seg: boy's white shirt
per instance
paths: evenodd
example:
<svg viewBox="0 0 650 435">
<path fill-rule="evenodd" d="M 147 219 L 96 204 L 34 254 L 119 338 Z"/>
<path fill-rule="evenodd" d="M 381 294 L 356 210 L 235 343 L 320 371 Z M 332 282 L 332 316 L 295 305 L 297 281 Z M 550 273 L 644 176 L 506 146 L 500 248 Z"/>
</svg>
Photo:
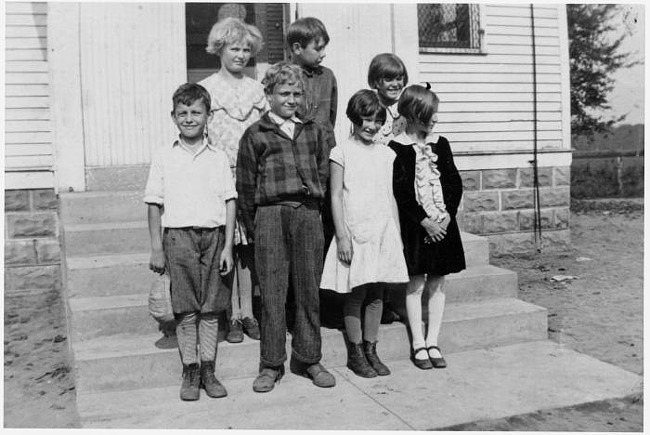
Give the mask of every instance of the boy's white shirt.
<svg viewBox="0 0 650 435">
<path fill-rule="evenodd" d="M 163 205 L 162 226 L 169 228 L 194 227 L 214 228 L 226 224 L 226 201 L 237 197 L 235 186 L 228 158 L 224 152 L 210 145 L 205 137 L 196 153 L 182 145 L 180 140 L 176 140 L 171 146 L 161 149 L 153 158 L 145 191 L 144 203 Z"/>
</svg>

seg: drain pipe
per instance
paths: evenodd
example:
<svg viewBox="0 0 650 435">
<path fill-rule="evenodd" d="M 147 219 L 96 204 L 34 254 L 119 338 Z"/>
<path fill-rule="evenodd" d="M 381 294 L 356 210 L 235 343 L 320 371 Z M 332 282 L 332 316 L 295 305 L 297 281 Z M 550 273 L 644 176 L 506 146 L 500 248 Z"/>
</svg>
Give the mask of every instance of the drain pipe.
<svg viewBox="0 0 650 435">
<path fill-rule="evenodd" d="M 539 187 L 538 164 L 538 133 L 537 122 L 538 118 L 537 107 L 537 71 L 536 52 L 535 27 L 534 4 L 530 3 L 530 9 L 531 23 L 532 45 L 533 86 L 533 131 L 534 135 L 533 142 L 533 160 L 529 161 L 533 167 L 534 205 L 534 238 L 536 251 L 541 253 L 542 247 L 541 209 Z"/>
</svg>

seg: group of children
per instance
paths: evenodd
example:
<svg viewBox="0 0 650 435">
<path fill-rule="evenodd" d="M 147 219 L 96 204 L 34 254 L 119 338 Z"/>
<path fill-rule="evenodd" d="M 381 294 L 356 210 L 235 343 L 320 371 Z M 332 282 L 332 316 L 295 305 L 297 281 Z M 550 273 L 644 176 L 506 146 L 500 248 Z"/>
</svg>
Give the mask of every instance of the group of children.
<svg viewBox="0 0 650 435">
<path fill-rule="evenodd" d="M 208 38 L 207 51 L 219 57 L 219 70 L 197 84 L 184 84 L 174 93 L 172 117 L 180 137 L 153 157 L 145 193 L 151 242 L 150 270 L 169 274 L 183 376 L 180 394 L 181 400 L 198 400 L 202 387 L 209 397 L 226 397 L 227 391 L 214 375 L 219 313 L 229 312 L 228 342 L 242 342 L 244 333 L 260 341 L 259 373 L 252 386 L 255 392 L 270 392 L 284 374 L 287 305 L 293 316 L 290 372 L 310 378 L 317 387 L 334 387 L 336 378 L 321 365 L 319 288 L 345 294 L 343 307 L 349 369 L 364 378 L 391 374 L 377 355 L 377 341 L 385 295 L 399 283 L 407 283 L 406 310 L 412 337 L 412 360 L 421 370 L 447 366 L 437 343 L 445 302 L 444 275 L 465 269 L 465 261 L 455 216 L 463 188 L 447 140 L 433 134 L 438 104 L 437 96 L 424 86 L 409 85 L 405 64 L 394 54 L 379 54 L 369 65 L 368 83 L 372 90 L 360 90 L 349 99 L 346 114 L 353 126 L 350 137 L 335 143 L 334 132 L 338 94 L 335 75 L 321 64 L 329 38 L 323 22 L 315 18 L 301 18 L 290 25 L 286 34 L 291 61 L 271 65 L 260 84 L 244 75 L 244 66 L 262 47 L 262 36 L 256 27 L 232 17 L 216 22 Z M 252 311 L 253 287 L 258 283 L 261 302 L 259 325 Z M 425 340 L 422 324 L 422 292 L 427 291 L 428 326 Z"/>
</svg>

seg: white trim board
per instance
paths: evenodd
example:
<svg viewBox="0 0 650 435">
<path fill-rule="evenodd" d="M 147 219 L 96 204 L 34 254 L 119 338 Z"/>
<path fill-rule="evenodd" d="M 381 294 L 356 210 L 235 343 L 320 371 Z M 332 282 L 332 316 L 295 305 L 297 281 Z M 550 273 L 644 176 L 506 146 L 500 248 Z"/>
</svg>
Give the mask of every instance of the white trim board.
<svg viewBox="0 0 650 435">
<path fill-rule="evenodd" d="M 37 189 L 54 188 L 55 184 L 54 173 L 51 171 L 40 171 L 36 172 L 5 172 L 4 189 L 6 190 L 29 189 Z"/>
<path fill-rule="evenodd" d="M 512 168 L 527 168 L 532 166 L 530 162 L 533 158 L 532 152 L 526 153 L 489 154 L 485 155 L 457 155 L 453 157 L 458 170 L 464 171 L 475 170 Z M 538 167 L 564 167 L 571 166 L 572 155 L 571 151 L 560 151 L 562 152 L 542 153 L 538 153 Z"/>
</svg>

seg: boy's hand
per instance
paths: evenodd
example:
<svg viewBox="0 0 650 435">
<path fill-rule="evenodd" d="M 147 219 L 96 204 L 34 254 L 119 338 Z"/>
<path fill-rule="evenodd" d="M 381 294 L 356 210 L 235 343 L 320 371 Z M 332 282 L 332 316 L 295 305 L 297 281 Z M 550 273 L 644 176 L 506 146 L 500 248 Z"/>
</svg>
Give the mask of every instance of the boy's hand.
<svg viewBox="0 0 650 435">
<path fill-rule="evenodd" d="M 344 263 L 348 265 L 350 264 L 352 259 L 353 253 L 352 245 L 349 237 L 345 237 L 341 239 L 337 238 L 337 255 L 339 260 Z"/>
<path fill-rule="evenodd" d="M 164 254 L 162 250 L 152 250 L 150 258 L 149 268 L 154 272 L 162 275 L 165 271 L 165 265 Z"/>
<path fill-rule="evenodd" d="M 221 253 L 219 261 L 220 269 L 220 275 L 224 276 L 229 274 L 232 271 L 234 262 L 233 263 L 232 251 L 228 249 L 223 249 Z"/>
<path fill-rule="evenodd" d="M 434 242 L 438 242 L 442 240 L 446 235 L 446 229 L 432 219 L 427 217 L 421 221 L 421 225 L 424 227 L 429 236 Z"/>
</svg>

